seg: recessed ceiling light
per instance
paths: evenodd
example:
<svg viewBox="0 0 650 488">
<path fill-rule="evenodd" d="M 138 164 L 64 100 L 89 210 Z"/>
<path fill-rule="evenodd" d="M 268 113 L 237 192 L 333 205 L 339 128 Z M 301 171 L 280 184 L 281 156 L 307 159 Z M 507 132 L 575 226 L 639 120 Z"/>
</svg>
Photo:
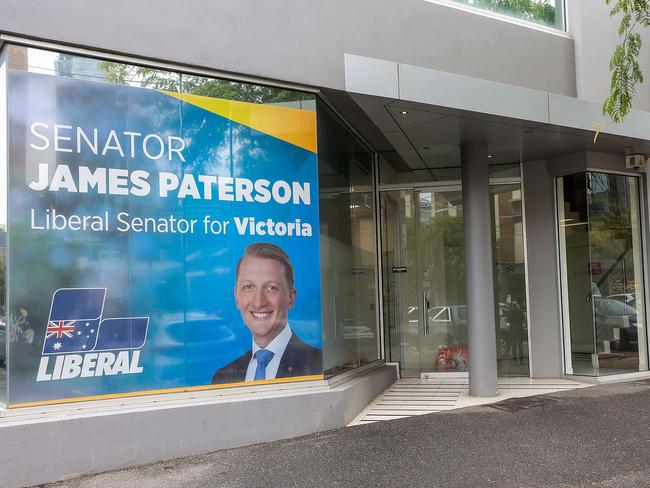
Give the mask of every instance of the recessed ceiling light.
<svg viewBox="0 0 650 488">
<path fill-rule="evenodd" d="M 400 112 L 402 115 L 406 115 L 408 112 L 409 111 L 403 110 Z"/>
<path fill-rule="evenodd" d="M 488 158 L 492 158 L 492 155 L 490 154 L 489 153 Z"/>
</svg>

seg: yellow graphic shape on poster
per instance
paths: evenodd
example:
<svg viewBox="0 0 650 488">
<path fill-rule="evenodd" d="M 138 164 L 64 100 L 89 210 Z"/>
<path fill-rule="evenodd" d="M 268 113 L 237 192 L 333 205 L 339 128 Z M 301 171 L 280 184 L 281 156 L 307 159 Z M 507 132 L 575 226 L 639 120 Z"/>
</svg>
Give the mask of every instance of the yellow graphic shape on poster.
<svg viewBox="0 0 650 488">
<path fill-rule="evenodd" d="M 305 149 L 313 153 L 317 153 L 316 116 L 316 111 L 298 109 L 275 105 L 250 103 L 168 91 L 161 91 L 165 94 L 201 108 L 263 133 Z"/>
</svg>

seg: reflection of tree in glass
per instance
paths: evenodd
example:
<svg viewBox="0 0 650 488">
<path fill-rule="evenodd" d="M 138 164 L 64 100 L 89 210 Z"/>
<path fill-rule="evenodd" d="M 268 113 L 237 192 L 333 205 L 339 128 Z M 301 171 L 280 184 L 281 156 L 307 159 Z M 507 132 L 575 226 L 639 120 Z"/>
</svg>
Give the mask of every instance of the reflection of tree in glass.
<svg viewBox="0 0 650 488">
<path fill-rule="evenodd" d="M 203 96 L 255 103 L 274 103 L 291 102 L 314 99 L 313 95 L 305 93 L 259 85 L 225 80 L 206 78 L 189 75 L 181 75 L 183 92 Z"/>
<path fill-rule="evenodd" d="M 422 222 L 420 228 L 420 238 L 423 265 L 429 265 L 427 272 L 433 294 L 432 301 L 439 305 L 461 305 L 465 303 L 464 272 L 465 265 L 464 258 L 464 232 L 462 214 L 451 215 L 449 211 L 443 211 L 439 208 L 428 218 L 426 223 Z M 409 242 L 415 243 L 415 219 L 407 219 L 406 226 Z M 408 251 L 409 255 L 408 262 L 416 263 L 417 246 L 409 246 Z"/>
<path fill-rule="evenodd" d="M 152 68 L 101 61 L 98 65 L 100 70 L 104 73 L 106 81 L 116 84 L 179 92 L 224 99 L 257 103 L 273 103 L 292 102 L 315 99 L 311 94 L 259 85 L 176 73 L 158 70 Z"/>
<path fill-rule="evenodd" d="M 107 61 L 100 61 L 97 66 L 104 75 L 105 81 L 118 85 L 133 86 L 139 86 L 147 88 L 175 91 L 180 91 L 180 76 L 176 73 L 168 72 L 145 67 L 115 63 Z"/>
<path fill-rule="evenodd" d="M 512 16 L 528 21 L 543 24 L 549 26 L 555 26 L 556 22 L 555 6 L 547 1 L 543 0 L 455 0 L 457 1 L 477 7 Z"/>
<path fill-rule="evenodd" d="M 28 317 L 28 313 L 26 309 L 20 308 L 18 313 L 9 313 L 9 322 L 8 338 L 10 343 L 26 343 L 31 344 L 34 340 L 34 332 L 30 325 Z"/>
</svg>

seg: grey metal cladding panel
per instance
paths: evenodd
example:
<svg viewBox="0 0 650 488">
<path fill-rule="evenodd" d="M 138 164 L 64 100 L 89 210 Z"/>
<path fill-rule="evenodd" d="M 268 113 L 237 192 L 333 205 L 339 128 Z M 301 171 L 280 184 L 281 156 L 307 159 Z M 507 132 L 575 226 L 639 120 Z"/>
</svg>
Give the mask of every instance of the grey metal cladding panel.
<svg viewBox="0 0 650 488">
<path fill-rule="evenodd" d="M 593 124 L 602 124 L 602 132 L 606 134 L 621 135 L 646 140 L 650 139 L 650 113 L 636 110 L 632 110 L 627 118 L 620 124 L 605 125 L 600 104 L 592 102 L 554 94 L 549 94 L 549 118 L 550 124 L 593 131 Z"/>
<path fill-rule="evenodd" d="M 0 31 L 131 55 L 292 82 L 313 84 L 316 79 L 321 80 L 322 85 L 343 88 L 343 51 L 337 27 L 342 17 L 324 2 L 302 2 L 294 0 L 278 0 L 271 2 L 248 0 L 222 0 L 211 2 L 200 0 L 141 2 L 126 0 L 113 0 L 109 2 L 85 2 L 77 0 L 36 0 L 28 2 L 0 0 Z"/>
<path fill-rule="evenodd" d="M 351 92 L 359 92 L 370 95 L 392 98 L 399 98 L 398 81 L 398 67 L 397 63 L 383 60 L 352 55 L 350 54 L 345 54 L 345 90 Z"/>
<path fill-rule="evenodd" d="M 400 98 L 430 104 L 533 121 L 544 123 L 548 122 L 548 96 L 546 92 L 452 74 L 414 66 L 399 64 L 399 78 Z"/>
<path fill-rule="evenodd" d="M 344 52 L 388 60 L 569 95 L 575 95 L 575 72 L 572 39 L 421 0 L 334 0 L 320 1 L 278 0 L 265 2 L 250 0 L 223 0 L 208 2 L 201 0 L 142 2 L 115 0 L 108 2 L 85 2 L 77 0 L 32 0 L 28 1 L 0 0 L 0 31 L 75 45 L 287 81 L 339 89 L 344 89 Z"/>
<path fill-rule="evenodd" d="M 558 292 L 557 262 L 556 253 L 553 178 L 549 175 L 546 161 L 528 161 L 523 164 L 522 170 L 526 232 L 528 296 L 531 374 L 535 378 L 558 378 L 562 373 L 560 307 Z"/>
</svg>

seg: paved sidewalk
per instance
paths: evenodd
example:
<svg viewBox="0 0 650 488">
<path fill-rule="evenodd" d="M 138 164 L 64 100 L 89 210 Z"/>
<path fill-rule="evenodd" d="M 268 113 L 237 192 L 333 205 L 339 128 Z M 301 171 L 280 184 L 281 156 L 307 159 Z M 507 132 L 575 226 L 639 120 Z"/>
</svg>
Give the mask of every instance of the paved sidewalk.
<svg viewBox="0 0 650 488">
<path fill-rule="evenodd" d="M 471 488 L 478 487 L 518 488 L 590 487 L 595 488 L 630 487 L 650 487 L 650 380 L 557 392 L 540 396 L 510 399 L 499 403 L 352 427 L 293 439 L 222 451 L 77 479 L 47 486 L 79 488 L 134 486 L 139 488 L 192 487 L 371 487 L 429 487 Z"/>
</svg>

